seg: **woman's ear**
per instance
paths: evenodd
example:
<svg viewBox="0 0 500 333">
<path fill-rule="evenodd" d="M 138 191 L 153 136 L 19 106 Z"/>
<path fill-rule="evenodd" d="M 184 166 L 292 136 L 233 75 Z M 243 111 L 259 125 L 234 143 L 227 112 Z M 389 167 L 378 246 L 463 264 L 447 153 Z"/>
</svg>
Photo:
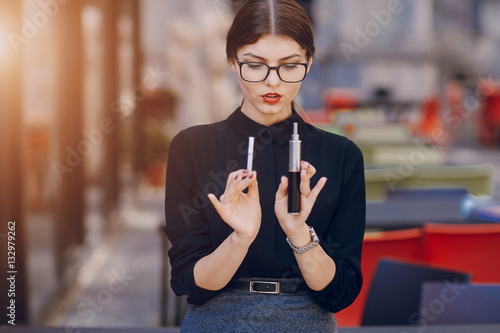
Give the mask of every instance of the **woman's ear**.
<svg viewBox="0 0 500 333">
<path fill-rule="evenodd" d="M 232 58 L 228 59 L 228 63 L 230 68 L 234 73 L 238 74 L 238 70 L 235 58 L 234 57 L 230 57 Z"/>
<path fill-rule="evenodd" d="M 309 65 L 307 69 L 307 73 L 308 73 L 313 63 L 314 59 L 312 56 L 311 56 L 308 61 Z"/>
</svg>

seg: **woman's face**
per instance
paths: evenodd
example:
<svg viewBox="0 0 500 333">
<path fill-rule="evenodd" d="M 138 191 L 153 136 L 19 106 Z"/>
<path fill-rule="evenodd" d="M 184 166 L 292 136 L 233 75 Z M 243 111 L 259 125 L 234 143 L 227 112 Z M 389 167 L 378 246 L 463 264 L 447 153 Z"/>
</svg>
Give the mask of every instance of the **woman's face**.
<svg viewBox="0 0 500 333">
<path fill-rule="evenodd" d="M 241 70 L 235 60 L 231 65 L 231 69 L 238 74 L 240 86 L 244 96 L 244 101 L 242 107 L 242 112 L 250 118 L 259 123 L 268 126 L 288 118 L 291 114 L 291 102 L 295 97 L 302 83 L 288 83 L 284 82 L 279 78 L 276 70 L 271 70 L 267 78 L 261 82 L 248 82 L 243 80 L 239 74 Z M 258 62 L 267 64 L 269 66 L 278 66 L 287 63 L 307 63 L 306 50 L 301 47 L 298 43 L 289 37 L 283 36 L 266 35 L 262 37 L 254 44 L 242 46 L 237 52 L 237 58 L 239 62 Z M 313 59 L 309 59 L 310 64 Z"/>
</svg>

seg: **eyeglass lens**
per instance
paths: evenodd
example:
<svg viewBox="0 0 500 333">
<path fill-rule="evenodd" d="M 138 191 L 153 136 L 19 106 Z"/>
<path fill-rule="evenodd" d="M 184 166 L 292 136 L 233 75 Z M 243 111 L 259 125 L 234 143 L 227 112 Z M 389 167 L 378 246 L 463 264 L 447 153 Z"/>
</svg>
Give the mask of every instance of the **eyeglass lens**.
<svg viewBox="0 0 500 333">
<path fill-rule="evenodd" d="M 270 70 L 269 66 L 265 64 L 261 63 L 243 63 L 241 66 L 241 75 L 244 80 L 253 82 L 257 82 L 264 81 L 267 77 Z M 306 65 L 302 64 L 284 64 L 277 67 L 278 75 L 282 81 L 287 82 L 298 82 L 302 81 L 305 77 L 307 70 Z"/>
</svg>

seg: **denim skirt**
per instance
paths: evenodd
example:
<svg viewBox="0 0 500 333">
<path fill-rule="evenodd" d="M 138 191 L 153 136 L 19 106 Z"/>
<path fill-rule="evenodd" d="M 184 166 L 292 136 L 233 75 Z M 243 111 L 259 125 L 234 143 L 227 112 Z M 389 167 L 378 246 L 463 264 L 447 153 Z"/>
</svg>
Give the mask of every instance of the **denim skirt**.
<svg viewBox="0 0 500 333">
<path fill-rule="evenodd" d="M 299 332 L 337 332 L 337 324 L 334 314 L 323 309 L 316 304 L 305 290 L 292 293 L 269 294 L 253 293 L 247 290 L 226 288 L 203 305 L 190 305 L 184 318 L 181 329 L 182 333 L 201 332 L 234 332 L 238 333 L 249 332 L 268 332 L 277 333 L 282 332 L 286 333 Z"/>
</svg>

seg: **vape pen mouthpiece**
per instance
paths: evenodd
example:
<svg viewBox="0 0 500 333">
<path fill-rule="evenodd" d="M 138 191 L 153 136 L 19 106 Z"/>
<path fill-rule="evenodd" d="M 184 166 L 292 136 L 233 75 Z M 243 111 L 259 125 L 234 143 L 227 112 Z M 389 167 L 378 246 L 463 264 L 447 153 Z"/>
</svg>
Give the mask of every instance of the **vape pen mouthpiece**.
<svg viewBox="0 0 500 333">
<path fill-rule="evenodd" d="M 300 173 L 301 150 L 301 140 L 299 139 L 298 128 L 298 123 L 295 122 L 293 125 L 293 133 L 289 142 L 289 171 L 299 171 Z"/>
<path fill-rule="evenodd" d="M 247 160 L 247 169 L 250 173 L 252 171 L 253 167 L 253 163 L 254 145 L 254 137 L 249 137 L 248 147 Z"/>
</svg>

